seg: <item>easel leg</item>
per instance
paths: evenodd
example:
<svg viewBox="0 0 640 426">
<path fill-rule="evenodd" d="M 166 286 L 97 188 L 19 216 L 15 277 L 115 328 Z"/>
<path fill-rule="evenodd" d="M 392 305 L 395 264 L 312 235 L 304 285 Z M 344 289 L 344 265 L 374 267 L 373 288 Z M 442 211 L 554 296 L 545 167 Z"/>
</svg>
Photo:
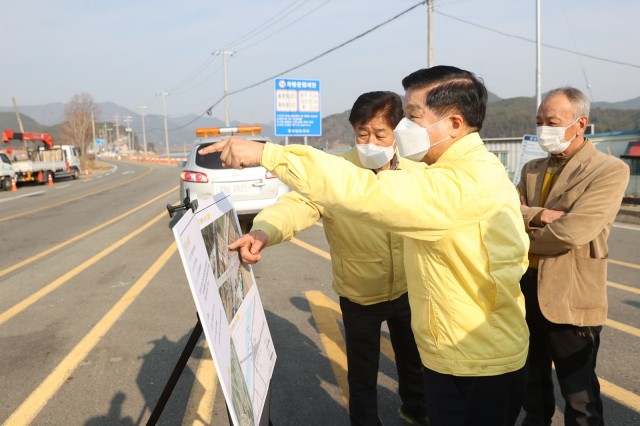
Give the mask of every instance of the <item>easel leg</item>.
<svg viewBox="0 0 640 426">
<path fill-rule="evenodd" d="M 155 425 L 157 422 L 180 376 L 197 343 L 202 332 L 202 325 L 198 317 L 198 320 L 180 357 L 169 379 L 166 384 L 164 389 L 146 425 Z"/>
</svg>

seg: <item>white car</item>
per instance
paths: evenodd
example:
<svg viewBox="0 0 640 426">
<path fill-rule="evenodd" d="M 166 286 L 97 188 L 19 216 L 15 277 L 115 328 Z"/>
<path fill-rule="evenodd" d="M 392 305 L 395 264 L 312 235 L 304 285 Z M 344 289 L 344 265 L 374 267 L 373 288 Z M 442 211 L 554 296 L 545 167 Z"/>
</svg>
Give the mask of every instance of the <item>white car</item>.
<svg viewBox="0 0 640 426">
<path fill-rule="evenodd" d="M 200 128 L 196 130 L 197 139 L 193 143 L 188 160 L 180 172 L 180 201 L 186 197 L 186 190 L 189 189 L 191 199 L 203 200 L 223 191 L 230 194 L 234 206 L 240 221 L 250 221 L 263 209 L 274 204 L 281 195 L 291 190 L 264 167 L 250 167 L 240 170 L 223 168 L 220 158 L 220 152 L 206 155 L 199 155 L 198 151 L 207 146 L 232 136 L 236 136 L 263 143 L 272 141 L 266 136 L 262 135 L 260 126 L 241 126 L 231 128 Z"/>
</svg>

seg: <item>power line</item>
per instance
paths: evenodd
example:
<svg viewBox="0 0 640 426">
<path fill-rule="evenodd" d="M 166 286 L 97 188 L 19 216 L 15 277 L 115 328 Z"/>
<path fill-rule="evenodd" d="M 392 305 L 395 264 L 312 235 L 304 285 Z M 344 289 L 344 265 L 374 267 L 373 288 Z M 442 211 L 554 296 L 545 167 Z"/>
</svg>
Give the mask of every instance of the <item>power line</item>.
<svg viewBox="0 0 640 426">
<path fill-rule="evenodd" d="M 298 65 L 283 71 L 268 78 L 262 80 L 258 82 L 237 90 L 226 93 L 227 97 L 247 90 L 273 80 L 275 78 L 302 67 L 323 57 L 357 40 L 391 22 L 406 14 L 419 6 L 424 5 L 426 0 L 419 2 L 379 24 L 352 38 L 316 56 Z M 211 115 L 212 109 L 225 99 L 224 95 L 219 99 L 204 112 L 198 116 L 183 125 L 173 129 L 169 131 L 175 131 L 186 127 L 201 118 L 206 114 Z"/>
<path fill-rule="evenodd" d="M 514 38 L 533 43 L 536 41 L 525 37 L 504 32 L 485 26 L 475 23 L 438 11 L 436 13 L 454 20 L 489 31 L 508 37 Z M 569 49 L 542 43 L 542 45 L 549 48 L 566 52 L 596 60 L 637 68 L 640 68 L 640 65 L 614 60 L 603 58 Z"/>
<path fill-rule="evenodd" d="M 263 42 L 274 36 L 295 24 L 300 22 L 300 20 L 306 17 L 325 5 L 332 0 L 326 0 L 325 2 L 301 16 L 296 20 L 281 28 L 259 40 L 249 45 L 242 48 L 243 51 Z"/>
<path fill-rule="evenodd" d="M 227 48 L 231 48 L 245 41 L 250 39 L 256 35 L 264 31 L 274 24 L 285 18 L 310 0 L 304 0 L 303 3 L 294 8 L 287 13 L 279 17 L 278 16 L 294 6 L 302 0 L 296 0 L 292 3 L 291 3 L 271 17 L 269 18 L 252 30 L 246 33 L 235 40 L 227 44 Z"/>
</svg>

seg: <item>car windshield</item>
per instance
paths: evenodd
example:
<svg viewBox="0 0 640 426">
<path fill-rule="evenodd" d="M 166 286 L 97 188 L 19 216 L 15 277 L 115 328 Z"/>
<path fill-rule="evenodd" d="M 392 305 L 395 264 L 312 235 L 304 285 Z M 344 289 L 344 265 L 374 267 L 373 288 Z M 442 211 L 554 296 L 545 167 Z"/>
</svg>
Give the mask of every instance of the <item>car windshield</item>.
<svg viewBox="0 0 640 426">
<path fill-rule="evenodd" d="M 196 165 L 203 168 L 212 169 L 224 169 L 220 158 L 221 154 L 218 152 L 210 154 L 204 155 L 195 154 L 195 161 Z M 198 146 L 198 151 L 201 149 L 211 145 L 213 142 L 211 143 L 203 143 Z M 264 143 L 264 141 L 257 140 L 256 142 Z"/>
</svg>

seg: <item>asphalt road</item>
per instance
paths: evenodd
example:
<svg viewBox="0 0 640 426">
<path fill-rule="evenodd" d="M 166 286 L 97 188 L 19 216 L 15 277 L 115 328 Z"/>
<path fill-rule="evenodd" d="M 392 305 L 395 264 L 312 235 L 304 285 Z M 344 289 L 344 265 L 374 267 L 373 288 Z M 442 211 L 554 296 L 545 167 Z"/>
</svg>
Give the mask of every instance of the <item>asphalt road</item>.
<svg viewBox="0 0 640 426">
<path fill-rule="evenodd" d="M 169 226 L 166 204 L 178 201 L 176 167 L 143 163 L 113 162 L 113 169 L 98 176 L 40 186 L 21 187 L 18 192 L 0 192 L 0 376 L 0 422 L 9 425 L 129 425 L 146 423 L 196 323 L 195 308 Z M 268 249 L 254 271 L 278 358 L 271 385 L 270 417 L 274 425 L 347 425 L 346 377 L 342 328 L 336 296 L 332 293 L 327 244 L 320 224 L 300 233 L 295 241 Z M 617 224 L 610 237 L 610 320 L 603 332 L 597 371 L 603 382 L 607 423 L 615 426 L 640 424 L 640 226 Z M 160 418 L 159 425 L 228 424 L 224 401 L 208 352 L 201 337 Z M 386 332 L 383 337 L 379 397 L 380 415 L 385 425 L 403 425 L 396 413 L 399 403 L 393 357 Z"/>
</svg>

